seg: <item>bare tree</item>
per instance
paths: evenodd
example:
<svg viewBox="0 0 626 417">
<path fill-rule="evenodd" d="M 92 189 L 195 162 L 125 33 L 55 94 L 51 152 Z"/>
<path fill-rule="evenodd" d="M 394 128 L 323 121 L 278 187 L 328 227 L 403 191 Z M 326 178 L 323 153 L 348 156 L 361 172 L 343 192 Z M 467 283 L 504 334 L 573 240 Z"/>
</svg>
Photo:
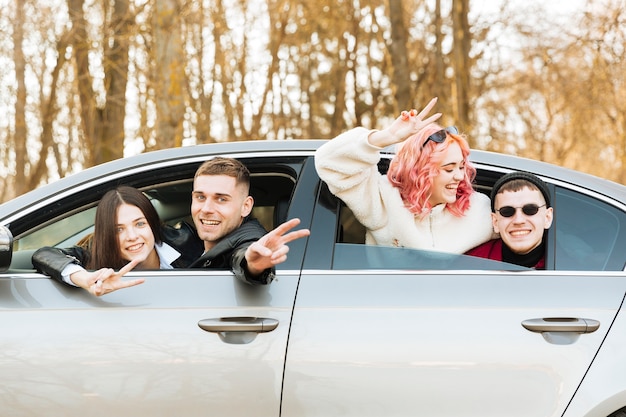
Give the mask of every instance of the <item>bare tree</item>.
<svg viewBox="0 0 626 417">
<path fill-rule="evenodd" d="M 112 5 L 111 20 L 105 24 L 104 45 L 104 65 L 106 102 L 102 108 L 102 134 L 96 144 L 97 154 L 95 160 L 96 164 L 123 157 L 125 134 L 126 108 L 126 93 L 128 77 L 129 49 L 129 38 L 134 22 L 129 10 L 129 0 L 115 0 Z M 105 8 L 105 16 L 109 15 Z"/>
<path fill-rule="evenodd" d="M 67 16 L 58 1 L 23 0 L 0 10 L 0 23 L 14 31 L 0 41 L 0 55 L 15 65 L 0 69 L 0 105 L 10 110 L 10 121 L 0 124 L 1 156 L 3 162 L 2 199 L 12 196 L 11 184 L 18 185 L 17 194 L 91 165 L 123 156 L 125 144 L 133 144 L 132 152 L 195 143 L 257 139 L 330 138 L 353 126 L 382 127 L 401 110 L 420 106 L 433 96 L 439 97 L 438 110 L 445 114 L 441 124 L 456 123 L 468 135 L 472 146 L 545 160 L 626 182 L 626 95 L 623 80 L 626 19 L 621 0 L 606 0 L 601 8 L 592 0 L 577 17 L 560 24 L 545 9 L 549 4 L 503 2 L 500 9 L 478 14 L 482 3 L 465 0 L 418 2 L 391 0 L 301 2 L 294 0 L 103 0 L 97 1 L 67 0 Z M 536 16 L 529 26 L 527 16 Z"/>
<path fill-rule="evenodd" d="M 185 112 L 185 93 L 184 88 L 186 83 L 184 69 L 184 56 L 183 52 L 181 7 L 178 0 L 156 0 L 153 15 L 153 34 L 154 61 L 153 84 L 157 123 L 156 134 L 157 148 L 178 147 L 182 146 L 183 130 L 183 120 Z"/>
<path fill-rule="evenodd" d="M 529 31 L 526 20 L 516 21 L 513 15 L 507 22 L 507 27 L 515 37 L 519 47 L 511 63 L 498 69 L 491 68 L 491 81 L 484 84 L 486 88 L 481 91 L 480 106 L 481 117 L 488 121 L 490 140 L 484 144 L 490 150 L 516 154 L 574 168 L 624 183 L 623 167 L 626 144 L 624 140 L 626 103 L 624 99 L 626 88 L 621 80 L 626 69 L 623 58 L 626 35 L 624 30 L 625 14 L 618 2 L 609 3 L 600 11 L 592 7 L 575 24 L 557 25 L 540 9 L 532 13 L 540 17 L 533 24 L 542 31 L 540 38 L 535 31 Z"/>
<path fill-rule="evenodd" d="M 395 100 L 399 109 L 409 109 L 413 107 L 411 95 L 410 81 L 408 63 L 408 53 L 407 49 L 408 37 L 408 33 L 405 26 L 405 15 L 402 0 L 389 0 L 389 11 L 391 30 L 391 38 L 388 45 L 393 68 L 393 75 L 392 77 L 395 89 Z"/>
<path fill-rule="evenodd" d="M 470 76 L 472 69 L 471 61 L 469 56 L 471 47 L 471 33 L 468 20 L 469 8 L 469 0 L 452 0 L 452 24 L 454 46 L 452 50 L 454 74 L 455 106 L 455 113 L 457 121 L 466 131 L 472 131 L 473 122 L 470 116 Z M 469 144 L 473 145 L 472 137 Z"/>
<path fill-rule="evenodd" d="M 18 2 L 15 6 L 15 17 L 13 27 L 13 56 L 15 67 L 15 76 L 17 84 L 16 90 L 15 113 L 15 132 L 13 138 L 16 160 L 15 159 L 16 171 L 14 186 L 16 196 L 27 191 L 26 170 L 29 165 L 28 156 L 26 152 L 26 144 L 28 139 L 26 121 L 26 100 L 25 71 L 26 61 L 23 53 L 24 25 L 24 9 L 26 5 L 24 2 Z"/>
<path fill-rule="evenodd" d="M 92 52 L 91 40 L 86 29 L 88 24 L 84 13 L 84 0 L 68 0 L 68 8 L 73 30 L 73 38 L 72 42 L 77 78 L 78 94 L 81 107 L 81 124 L 86 146 L 84 150 L 86 156 L 86 164 L 90 166 L 122 157 L 124 148 L 125 98 L 128 56 L 128 43 L 127 38 L 130 24 L 128 0 L 115 0 L 111 13 L 111 32 L 103 34 L 102 44 L 105 79 L 105 90 L 101 95 L 94 91 L 94 81 L 90 71 L 90 61 L 89 56 Z M 103 15 L 109 15 L 109 10 L 105 8 Z M 105 7 L 110 3 L 105 2 Z"/>
</svg>

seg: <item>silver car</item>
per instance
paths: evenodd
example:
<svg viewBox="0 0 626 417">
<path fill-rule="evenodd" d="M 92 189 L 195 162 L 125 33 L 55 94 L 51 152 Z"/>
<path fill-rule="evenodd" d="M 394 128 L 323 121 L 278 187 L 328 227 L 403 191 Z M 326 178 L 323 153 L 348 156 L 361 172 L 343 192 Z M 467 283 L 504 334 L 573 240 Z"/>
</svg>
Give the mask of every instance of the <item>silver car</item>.
<svg viewBox="0 0 626 417">
<path fill-rule="evenodd" d="M 266 416 L 270 417 L 337 416 L 478 416 L 483 417 L 626 416 L 626 318 L 623 304 L 626 293 L 626 186 L 543 163 L 499 154 L 476 151 L 471 156 L 478 170 L 476 189 L 487 194 L 498 177 L 511 170 L 533 171 L 549 184 L 556 218 L 548 236 L 545 271 L 530 270 L 503 263 L 458 255 L 365 245 L 363 228 L 317 176 L 312 155 L 323 141 L 256 141 L 194 146 L 151 152 L 96 166 L 0 205 L 0 416 Z M 162 219 L 171 224 L 189 219 L 191 179 L 200 163 L 218 154 L 241 159 L 251 170 L 254 214 L 268 230 L 288 218 L 298 217 L 312 235 L 290 243 L 289 259 L 277 268 L 277 281 L 267 286 L 252 287 L 235 279 L 229 270 L 132 271 L 127 278 L 145 278 L 146 283 L 97 298 L 35 272 L 30 260 L 34 250 L 44 245 L 70 247 L 93 228 L 95 205 L 106 191 L 122 183 L 139 188 L 151 199 Z M 391 154 L 384 155 L 379 168 L 384 171 Z"/>
</svg>

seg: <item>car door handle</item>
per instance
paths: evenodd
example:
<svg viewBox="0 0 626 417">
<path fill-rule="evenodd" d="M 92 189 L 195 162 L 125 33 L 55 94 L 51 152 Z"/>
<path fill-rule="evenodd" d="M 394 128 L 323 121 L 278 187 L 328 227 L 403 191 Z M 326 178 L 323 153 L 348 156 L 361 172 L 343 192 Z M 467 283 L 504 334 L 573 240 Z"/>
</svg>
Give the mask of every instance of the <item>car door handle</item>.
<svg viewBox="0 0 626 417">
<path fill-rule="evenodd" d="M 221 318 L 212 318 L 200 320 L 198 324 L 199 327 L 206 331 L 214 333 L 233 332 L 243 332 L 264 333 L 272 331 L 278 326 L 278 320 L 269 318 L 249 317 L 223 317 Z"/>
<path fill-rule="evenodd" d="M 253 342 L 259 333 L 265 333 L 270 332 L 277 328 L 279 321 L 275 319 L 268 318 L 250 317 L 227 317 L 203 319 L 198 322 L 198 326 L 207 332 L 216 333 L 223 342 L 230 344 L 247 344 Z"/>
<path fill-rule="evenodd" d="M 596 320 L 583 318 L 553 317 L 555 318 L 538 318 L 526 320 L 522 322 L 522 326 L 528 330 L 534 332 L 542 333 L 547 332 L 587 333 L 591 333 L 597 330 L 600 326 L 600 322 Z"/>
</svg>

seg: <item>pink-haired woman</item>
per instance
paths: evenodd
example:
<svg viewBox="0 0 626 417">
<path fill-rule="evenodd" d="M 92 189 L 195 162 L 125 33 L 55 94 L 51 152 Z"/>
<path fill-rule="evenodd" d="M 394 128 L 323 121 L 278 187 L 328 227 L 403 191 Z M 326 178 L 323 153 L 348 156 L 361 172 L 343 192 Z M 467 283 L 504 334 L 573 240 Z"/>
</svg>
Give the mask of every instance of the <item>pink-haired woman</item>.
<svg viewBox="0 0 626 417">
<path fill-rule="evenodd" d="M 474 190 L 471 186 L 477 172 L 468 159 L 470 151 L 467 141 L 454 127 L 445 129 L 433 122 L 440 118 L 440 112 L 426 118 L 436 102 L 435 98 L 418 114 L 415 110 L 404 112 L 386 129 L 378 131 L 358 127 L 341 134 L 318 149 L 315 156 L 316 168 L 321 179 L 327 183 L 331 192 L 342 200 L 366 229 L 366 243 L 373 244 L 442 251 L 460 254 L 490 239 L 492 234 L 490 202 L 487 196 Z M 386 175 L 381 175 L 377 167 L 382 149 L 395 144 L 400 144 Z"/>
</svg>

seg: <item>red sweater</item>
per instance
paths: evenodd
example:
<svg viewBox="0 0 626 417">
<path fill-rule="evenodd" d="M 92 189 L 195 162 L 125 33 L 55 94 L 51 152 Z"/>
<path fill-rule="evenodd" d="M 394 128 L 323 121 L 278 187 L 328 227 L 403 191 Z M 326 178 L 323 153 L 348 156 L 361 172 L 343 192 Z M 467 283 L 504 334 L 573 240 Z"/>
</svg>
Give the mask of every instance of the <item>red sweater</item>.
<svg viewBox="0 0 626 417">
<path fill-rule="evenodd" d="M 502 250 L 502 239 L 493 239 L 478 246 L 466 252 L 465 254 L 468 255 L 484 258 L 499 261 L 503 261 Z M 538 262 L 532 267 L 535 269 L 545 269 L 545 256 L 542 256 Z"/>
</svg>

